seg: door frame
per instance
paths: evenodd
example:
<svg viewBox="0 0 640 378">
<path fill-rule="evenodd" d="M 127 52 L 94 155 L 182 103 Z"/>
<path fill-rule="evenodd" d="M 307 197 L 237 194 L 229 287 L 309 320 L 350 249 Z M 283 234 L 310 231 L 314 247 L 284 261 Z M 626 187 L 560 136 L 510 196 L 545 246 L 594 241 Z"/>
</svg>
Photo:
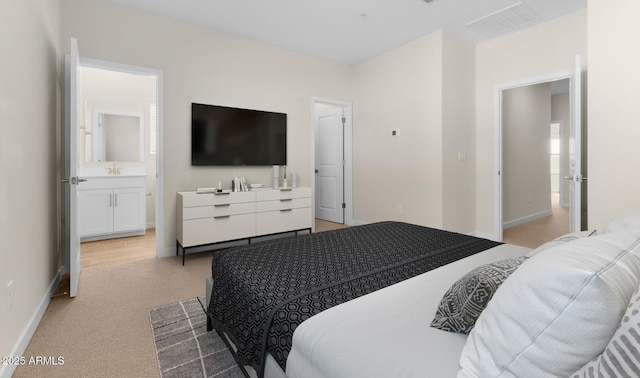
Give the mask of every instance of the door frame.
<svg viewBox="0 0 640 378">
<path fill-rule="evenodd" d="M 520 80 L 496 86 L 494 93 L 494 177 L 494 240 L 499 241 L 503 241 L 503 190 L 502 169 L 503 157 L 502 144 L 503 140 L 502 136 L 503 132 L 502 116 L 503 106 L 503 93 L 508 90 L 523 87 L 567 79 L 572 80 L 572 71 L 569 70 L 538 77 Z"/>
<path fill-rule="evenodd" d="M 168 256 L 167 252 L 164 247 L 164 177 L 163 172 L 164 165 L 163 134 L 163 71 L 151 68 L 131 65 L 113 62 L 90 58 L 80 57 L 80 66 L 120 72 L 138 75 L 155 77 L 156 81 L 156 156 L 155 199 L 154 203 L 155 208 L 156 252 L 156 257 L 163 257 Z"/>
<path fill-rule="evenodd" d="M 342 107 L 345 119 L 343 140 L 344 152 L 343 150 L 344 162 L 344 173 L 343 196 L 345 205 L 344 214 L 344 224 L 349 225 L 353 225 L 353 162 L 352 158 L 353 146 L 353 126 L 352 103 L 343 101 L 312 97 L 311 101 L 311 149 L 310 156 L 311 164 L 310 171 L 312 194 L 312 201 L 314 205 L 312 208 L 313 219 L 315 220 L 315 203 L 316 199 L 315 190 L 316 186 L 315 179 L 315 130 L 317 126 L 317 118 L 316 105 L 327 105 L 337 107 Z M 312 229 L 315 231 L 315 221 Z"/>
</svg>

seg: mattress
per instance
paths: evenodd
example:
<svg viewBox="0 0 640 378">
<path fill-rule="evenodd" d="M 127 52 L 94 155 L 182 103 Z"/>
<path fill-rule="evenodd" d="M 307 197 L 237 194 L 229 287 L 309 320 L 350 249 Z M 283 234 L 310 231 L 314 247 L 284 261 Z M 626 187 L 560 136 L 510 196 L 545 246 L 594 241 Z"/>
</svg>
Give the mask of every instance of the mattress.
<svg viewBox="0 0 640 378">
<path fill-rule="evenodd" d="M 529 252 L 528 248 L 504 244 L 462 259 L 329 309 L 307 320 L 296 328 L 293 337 L 293 345 L 286 364 L 286 373 L 289 378 L 403 377 L 455 377 L 462 348 L 466 340 L 466 335 L 443 331 L 429 326 L 443 294 L 456 280 L 477 266 L 506 258 L 521 256 Z"/>
</svg>

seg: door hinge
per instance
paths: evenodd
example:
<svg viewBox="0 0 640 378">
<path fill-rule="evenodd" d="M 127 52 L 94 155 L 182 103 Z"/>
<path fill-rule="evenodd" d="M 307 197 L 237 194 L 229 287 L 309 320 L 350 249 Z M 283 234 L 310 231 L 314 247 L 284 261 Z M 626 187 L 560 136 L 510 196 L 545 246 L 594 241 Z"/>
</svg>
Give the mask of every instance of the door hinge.
<svg viewBox="0 0 640 378">
<path fill-rule="evenodd" d="M 343 202 L 342 204 L 342 208 L 345 209 L 346 209 L 346 203 Z"/>
<path fill-rule="evenodd" d="M 342 123 L 345 124 L 346 122 L 346 118 L 344 117 L 342 117 Z"/>
</svg>

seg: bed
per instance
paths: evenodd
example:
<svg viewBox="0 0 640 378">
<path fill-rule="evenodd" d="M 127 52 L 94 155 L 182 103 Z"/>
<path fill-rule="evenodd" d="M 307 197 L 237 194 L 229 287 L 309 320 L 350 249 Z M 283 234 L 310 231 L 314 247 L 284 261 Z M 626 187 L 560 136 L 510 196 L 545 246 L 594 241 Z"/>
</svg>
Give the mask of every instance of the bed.
<svg viewBox="0 0 640 378">
<path fill-rule="evenodd" d="M 213 323 L 228 339 L 232 349 L 240 351 L 235 345 L 248 341 L 241 336 L 254 337 L 256 362 L 237 352 L 236 361 L 247 366 L 249 375 L 271 378 L 424 377 L 545 377 L 640 376 L 640 264 L 640 208 L 615 218 L 600 234 L 590 230 L 567 234 L 531 250 L 521 247 L 401 223 L 387 222 L 288 240 L 245 249 L 231 250 L 213 259 L 213 275 L 224 273 L 228 253 L 235 271 L 259 271 L 265 274 L 232 276 L 218 275 L 215 280 L 238 280 L 230 285 L 237 289 L 229 298 L 220 297 L 219 283 L 208 277 L 209 311 L 221 311 L 211 314 Z M 309 277 L 324 278 L 319 287 L 290 285 L 285 277 L 307 276 L 302 271 L 310 271 Z M 256 326 L 238 330 L 228 316 L 242 317 L 246 307 L 258 310 L 248 315 Z M 290 255 L 277 256 L 290 249 L 306 251 L 318 264 L 307 261 L 288 262 Z M 285 266 L 282 285 L 273 284 L 270 264 Z M 342 281 L 353 282 L 353 297 L 334 287 Z M 345 281 L 328 272 L 334 270 L 354 273 Z M 302 318 L 296 310 L 300 304 L 307 304 L 308 313 Z M 295 318 L 293 323 L 276 321 L 280 315 Z M 251 280 L 267 289 L 254 291 Z M 324 301 L 326 288 L 334 299 Z"/>
<path fill-rule="evenodd" d="M 330 330 L 339 334 L 341 327 L 363 327 L 359 333 L 372 335 L 380 341 L 386 338 L 385 332 L 397 333 L 392 327 L 409 321 L 423 321 L 432 316 L 437 302 L 426 304 L 419 301 L 420 293 L 440 299 L 446 287 L 458 278 L 461 272 L 485 262 L 526 253 L 528 249 L 505 245 L 485 239 L 401 222 L 381 222 L 372 224 L 244 246 L 215 253 L 212 262 L 213 283 L 208 308 L 210 324 L 231 343 L 238 363 L 252 368 L 258 377 L 283 376 L 285 371 L 291 376 L 309 377 L 316 361 L 318 340 L 304 331 L 318 322 L 315 315 L 322 314 L 329 324 L 323 334 L 330 338 Z M 451 346 L 440 350 L 455 350 L 449 356 L 457 370 L 457 357 L 465 339 L 454 334 L 444 338 Z M 354 357 L 353 346 L 342 344 L 329 348 L 339 352 L 337 360 Z M 365 320 L 387 318 L 381 322 L 390 325 L 390 329 L 372 333 Z M 341 314 L 351 308 L 355 305 L 364 304 L 365 314 L 353 309 L 352 326 Z M 422 314 L 406 307 L 407 300 L 417 304 Z M 447 268 L 448 263 L 463 261 L 455 268 Z M 424 274 L 435 269 L 436 279 Z M 370 343 L 373 349 L 384 342 Z M 339 376 L 325 373 L 316 376 Z M 404 344 L 407 335 L 400 335 Z M 335 369 L 342 368 L 338 360 Z M 387 347 L 399 347 L 390 343 Z M 320 365 L 329 366 L 326 361 Z"/>
</svg>

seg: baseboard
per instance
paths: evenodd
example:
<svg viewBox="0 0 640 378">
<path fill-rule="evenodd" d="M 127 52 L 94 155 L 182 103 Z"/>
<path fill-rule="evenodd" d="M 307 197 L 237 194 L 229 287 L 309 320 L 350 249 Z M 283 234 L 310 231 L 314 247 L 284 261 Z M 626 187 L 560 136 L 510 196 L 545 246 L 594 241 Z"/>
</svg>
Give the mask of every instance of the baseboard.
<svg viewBox="0 0 640 378">
<path fill-rule="evenodd" d="M 524 217 L 511 221 L 503 223 L 503 230 L 506 229 L 510 228 L 523 224 L 539 219 L 549 216 L 553 215 L 553 211 L 552 210 L 549 210 L 534 214 Z"/>
<path fill-rule="evenodd" d="M 41 300 L 33 315 L 19 338 L 17 343 L 9 356 L 24 356 L 28 345 L 40 322 L 51 300 L 51 296 L 55 293 L 57 287 L 63 275 L 63 267 L 61 267 L 57 273 L 47 292 Z M 10 378 L 13 374 L 17 366 L 13 365 L 0 366 L 0 378 Z"/>
</svg>

